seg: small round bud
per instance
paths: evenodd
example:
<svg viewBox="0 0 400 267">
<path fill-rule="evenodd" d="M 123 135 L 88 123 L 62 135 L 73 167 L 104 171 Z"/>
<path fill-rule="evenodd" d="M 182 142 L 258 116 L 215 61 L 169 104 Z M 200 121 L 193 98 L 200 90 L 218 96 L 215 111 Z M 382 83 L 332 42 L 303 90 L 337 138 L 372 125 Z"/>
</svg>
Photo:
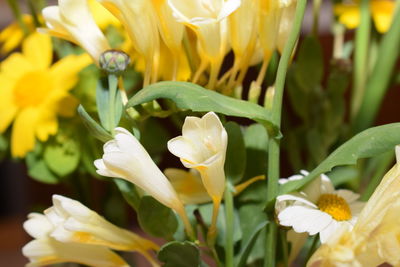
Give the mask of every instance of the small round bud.
<svg viewBox="0 0 400 267">
<path fill-rule="evenodd" d="M 111 49 L 104 52 L 100 55 L 99 64 L 101 69 L 105 71 L 110 74 L 114 74 L 117 75 L 122 73 L 127 68 L 130 63 L 130 59 L 129 55 L 124 52 L 120 50 Z"/>
</svg>

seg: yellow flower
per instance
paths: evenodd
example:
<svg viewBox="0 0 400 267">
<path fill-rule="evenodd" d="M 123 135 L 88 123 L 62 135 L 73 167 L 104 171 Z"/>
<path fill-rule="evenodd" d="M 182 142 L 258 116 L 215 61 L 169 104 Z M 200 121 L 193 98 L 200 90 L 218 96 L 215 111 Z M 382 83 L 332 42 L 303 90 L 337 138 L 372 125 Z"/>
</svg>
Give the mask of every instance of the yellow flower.
<svg viewBox="0 0 400 267">
<path fill-rule="evenodd" d="M 159 35 L 157 23 L 157 16 L 150 0 L 137 0 L 133 1 L 129 0 L 100 0 L 98 1 L 111 12 L 124 26 L 136 51 L 145 58 L 146 68 L 144 76 L 144 85 L 149 85 L 151 78 L 155 81 L 158 76 L 157 76 L 159 56 Z"/>
<path fill-rule="evenodd" d="M 400 147 L 396 146 L 396 152 L 397 164 L 384 176 L 381 182 L 359 215 L 357 223 L 354 226 L 353 230 L 345 226 L 341 228 L 324 244 L 318 249 L 308 262 L 307 266 L 313 267 L 336 266 L 361 266 L 378 266 L 386 262 L 394 266 L 399 266 L 400 262 L 400 160 Z"/>
<path fill-rule="evenodd" d="M 105 8 L 98 2 L 95 0 L 88 0 L 90 12 L 93 16 L 94 20 L 99 27 L 101 29 L 105 30 L 108 26 L 112 25 L 116 27 L 120 27 L 122 25 L 121 24 L 118 19 L 114 16 Z"/>
<path fill-rule="evenodd" d="M 24 38 L 24 32 L 21 28 L 17 21 L 8 26 L 3 30 L 0 33 L 0 53 L 5 54 L 13 50 L 20 45 Z M 23 14 L 22 19 L 26 26 L 32 31 L 34 30 L 34 26 L 32 17 L 29 15 Z"/>
<path fill-rule="evenodd" d="M 381 33 L 385 33 L 390 27 L 395 7 L 395 2 L 392 0 L 370 0 L 370 7 L 371 12 L 375 25 L 376 29 Z M 348 4 L 339 4 L 335 5 L 334 12 L 339 18 L 339 22 L 343 24 L 348 28 L 351 29 L 357 28 L 360 22 L 360 18 L 359 1 L 355 1 Z"/>
<path fill-rule="evenodd" d="M 76 83 L 78 79 L 78 72 L 90 63 L 90 58 L 86 55 L 79 56 L 73 55 L 66 57 L 52 65 L 52 44 L 49 36 L 37 33 L 33 33 L 23 42 L 22 53 L 14 53 L 1 63 L 0 76 L 0 133 L 4 132 L 14 120 L 11 138 L 11 152 L 14 157 L 22 157 L 34 148 L 35 137 L 43 142 L 47 140 L 49 135 L 53 135 L 57 132 L 58 126 L 57 115 L 66 116 L 71 116 L 74 112 L 77 102 L 68 92 Z"/>
<path fill-rule="evenodd" d="M 42 266 L 46 266 L 53 264 L 69 262 L 73 262 L 96 267 L 128 267 L 129 265 L 119 256 L 106 247 L 102 246 L 58 241 L 50 236 L 55 227 L 45 215 L 37 213 L 29 213 L 27 222 L 25 220 L 23 227 L 28 234 L 35 239 L 31 241 L 22 248 L 23 255 L 28 258 L 30 262 L 26 265 L 27 267 Z"/>
<path fill-rule="evenodd" d="M 75 43 L 81 46 L 89 53 L 93 60 L 97 65 L 101 54 L 105 51 L 110 49 L 108 42 L 103 34 L 96 24 L 90 12 L 89 6 L 86 0 L 85 1 L 77 0 L 58 0 L 59 6 L 50 6 L 43 9 L 42 13 L 46 23 L 47 28 L 38 29 L 41 31 L 57 37 L 62 38 Z"/>
</svg>

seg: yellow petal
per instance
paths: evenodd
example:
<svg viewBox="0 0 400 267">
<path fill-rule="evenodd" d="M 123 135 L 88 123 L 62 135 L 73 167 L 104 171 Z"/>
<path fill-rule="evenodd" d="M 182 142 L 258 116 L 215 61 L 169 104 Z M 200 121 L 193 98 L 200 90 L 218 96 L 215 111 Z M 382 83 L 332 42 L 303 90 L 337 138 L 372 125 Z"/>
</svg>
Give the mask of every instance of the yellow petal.
<svg viewBox="0 0 400 267">
<path fill-rule="evenodd" d="M 395 8 L 395 2 L 393 1 L 388 1 L 382 0 L 380 1 L 373 1 L 371 4 L 371 9 L 372 15 L 376 28 L 378 32 L 383 33 L 387 32 L 391 24 L 394 10 Z"/>
<path fill-rule="evenodd" d="M 55 87 L 65 91 L 71 89 L 75 85 L 78 80 L 78 74 L 81 70 L 93 62 L 88 54 L 83 54 L 78 56 L 76 55 L 71 55 L 63 58 L 55 64 L 51 66 L 50 73 L 54 79 Z"/>
<path fill-rule="evenodd" d="M 0 92 L 0 133 L 3 133 L 8 127 L 12 121 L 16 114 L 18 109 L 17 107 L 14 103 L 13 86 L 13 82 L 2 75 L 0 75 L 0 85 L 1 83 Z"/>
<path fill-rule="evenodd" d="M 46 108 L 41 108 L 38 113 L 37 120 L 34 126 L 35 128 L 35 132 L 38 139 L 43 142 L 47 140 L 49 136 L 50 135 L 54 135 L 57 133 L 58 125 L 56 114 L 54 110 L 50 110 Z"/>
<path fill-rule="evenodd" d="M 24 33 L 17 22 L 14 22 L 8 26 L 1 32 L 0 33 L 0 43 L 4 43 L 0 46 L 0 53 L 4 53 L 5 54 L 13 50 L 18 46 L 19 46 L 23 39 L 24 35 Z M 34 28 L 33 21 L 31 16 L 26 14 L 23 14 L 22 18 L 26 26 L 33 32 Z"/>
<path fill-rule="evenodd" d="M 47 35 L 39 33 L 33 33 L 24 41 L 23 46 L 23 53 L 26 58 L 38 69 L 44 70 L 50 66 L 52 59 L 52 46 L 50 37 Z"/>
<path fill-rule="evenodd" d="M 13 157 L 24 157 L 28 151 L 33 150 L 35 143 L 35 125 L 38 115 L 37 109 L 31 108 L 26 108 L 20 112 L 17 116 L 13 126 L 11 138 L 11 153 Z"/>
<path fill-rule="evenodd" d="M 34 65 L 29 61 L 20 53 L 12 53 L 6 60 L 1 63 L 1 73 L 10 78 L 14 78 L 16 79 L 27 72 L 31 71 L 35 69 Z"/>
</svg>

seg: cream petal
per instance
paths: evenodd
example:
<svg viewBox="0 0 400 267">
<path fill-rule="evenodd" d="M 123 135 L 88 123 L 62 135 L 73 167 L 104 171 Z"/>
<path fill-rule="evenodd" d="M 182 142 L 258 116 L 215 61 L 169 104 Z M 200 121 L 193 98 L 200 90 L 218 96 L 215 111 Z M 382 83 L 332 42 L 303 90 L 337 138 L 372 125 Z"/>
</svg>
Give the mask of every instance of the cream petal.
<svg viewBox="0 0 400 267">
<path fill-rule="evenodd" d="M 336 190 L 335 193 L 336 194 L 341 197 L 345 199 L 347 203 L 352 203 L 357 200 L 360 196 L 360 195 L 353 192 L 349 190 L 341 189 L 340 190 Z"/>
<path fill-rule="evenodd" d="M 324 229 L 319 232 L 320 236 L 320 239 L 321 243 L 326 243 L 330 236 L 331 236 L 336 233 L 341 224 L 335 220 L 331 220 L 331 221 Z"/>
<path fill-rule="evenodd" d="M 49 221 L 43 214 L 35 213 L 30 213 L 28 216 L 28 220 L 23 223 L 23 227 L 26 232 L 32 237 L 37 239 L 42 238 L 46 236 L 53 230 L 53 226 Z"/>
<path fill-rule="evenodd" d="M 290 194 L 280 195 L 277 197 L 277 201 L 279 202 L 288 201 L 296 201 L 313 208 L 317 208 L 317 206 L 312 202 L 307 199 L 306 196 L 299 193 L 294 193 Z"/>
<path fill-rule="evenodd" d="M 221 20 L 227 17 L 237 9 L 239 8 L 241 4 L 241 0 L 229 0 L 224 2 L 222 9 L 221 9 L 217 19 L 220 20 Z"/>
</svg>

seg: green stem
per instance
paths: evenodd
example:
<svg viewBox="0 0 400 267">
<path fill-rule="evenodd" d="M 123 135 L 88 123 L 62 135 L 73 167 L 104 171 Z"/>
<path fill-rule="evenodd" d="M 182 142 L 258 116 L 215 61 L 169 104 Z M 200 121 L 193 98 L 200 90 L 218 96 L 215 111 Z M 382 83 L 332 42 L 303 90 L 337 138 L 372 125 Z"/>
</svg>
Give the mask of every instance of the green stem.
<svg viewBox="0 0 400 267">
<path fill-rule="evenodd" d="M 226 184 L 224 196 L 225 204 L 225 213 L 226 227 L 226 231 L 225 236 L 226 234 L 225 255 L 225 266 L 228 267 L 233 267 L 234 251 L 234 244 L 233 240 L 234 230 L 234 212 L 233 197 L 230 185 L 228 181 Z"/>
<path fill-rule="evenodd" d="M 7 2 L 12 11 L 14 16 L 18 23 L 20 27 L 23 31 L 26 36 L 29 32 L 29 30 L 27 26 L 24 22 L 23 20 L 21 11 L 19 6 L 18 1 L 14 0 L 7 0 Z"/>
<path fill-rule="evenodd" d="M 319 0 L 313 0 L 313 35 L 316 36 L 318 35 L 319 22 L 319 18 L 321 3 L 323 1 Z"/>
<path fill-rule="evenodd" d="M 286 237 L 287 233 L 286 230 L 279 229 L 279 235 L 281 240 L 282 248 L 282 252 L 283 256 L 284 264 L 285 267 L 288 267 L 288 260 L 289 256 L 288 249 L 288 243 Z"/>
<path fill-rule="evenodd" d="M 291 56 L 292 54 L 299 36 L 307 2 L 307 0 L 298 0 L 292 30 L 285 46 L 279 63 L 276 80 L 275 93 L 273 100 L 272 113 L 272 122 L 279 126 L 281 123 L 282 101 L 286 75 Z M 272 138 L 269 143 L 268 164 L 268 178 L 267 201 L 271 207 L 278 193 L 279 166 L 280 148 L 280 142 L 277 138 Z M 276 246 L 277 226 L 275 222 L 271 221 L 267 226 L 267 230 L 264 265 L 266 267 L 272 267 L 276 266 L 275 262 L 276 250 Z"/>
<path fill-rule="evenodd" d="M 111 132 L 113 136 L 114 134 L 114 129 L 116 125 L 115 120 L 115 107 L 116 97 L 118 82 L 118 77 L 114 75 L 110 74 L 108 77 L 109 89 L 109 108 L 110 122 Z"/>
<path fill-rule="evenodd" d="M 369 78 L 362 103 L 353 125 L 353 132 L 357 133 L 371 126 L 374 121 L 382 101 L 388 88 L 393 71 L 399 55 L 400 49 L 399 50 L 400 44 L 400 1 L 396 1 L 396 12 L 392 22 L 391 28 L 389 30 L 383 37 L 378 51 L 377 60 L 372 72 Z"/>
<path fill-rule="evenodd" d="M 369 42 L 371 27 L 371 23 L 369 5 L 369 0 L 362 0 L 360 6 L 360 24 L 356 32 L 355 41 L 354 61 L 353 84 L 352 98 L 351 109 L 351 117 L 353 120 L 359 110 L 365 90 L 366 78 L 368 75 L 368 58 Z"/>
<path fill-rule="evenodd" d="M 308 261 L 314 252 L 316 248 L 318 243 L 319 243 L 319 235 L 317 234 L 318 235 L 314 235 L 313 238 L 312 245 L 311 245 L 309 250 L 305 259 L 305 263 L 308 262 Z"/>
</svg>

